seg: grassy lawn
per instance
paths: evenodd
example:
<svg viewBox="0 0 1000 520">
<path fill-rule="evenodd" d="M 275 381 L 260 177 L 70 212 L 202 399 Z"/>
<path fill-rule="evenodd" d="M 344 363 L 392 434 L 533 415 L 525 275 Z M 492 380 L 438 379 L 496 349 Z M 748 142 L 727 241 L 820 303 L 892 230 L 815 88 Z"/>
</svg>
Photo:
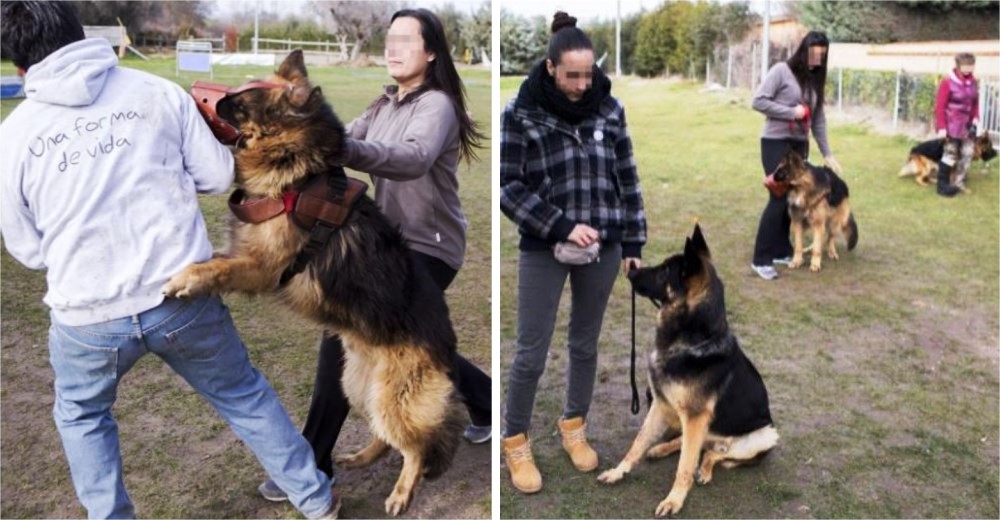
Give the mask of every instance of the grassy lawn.
<svg viewBox="0 0 1000 520">
<path fill-rule="evenodd" d="M 759 156 L 760 115 L 750 110 L 748 93 L 702 94 L 695 85 L 628 78 L 615 82 L 612 92 L 625 103 L 642 181 L 650 238 L 643 257 L 653 263 L 681 250 L 694 218 L 700 220 L 719 273 L 726 285 L 730 325 L 768 384 L 773 417 L 783 440 L 761 466 L 717 472 L 711 485 L 692 488 L 680 517 L 998 517 L 998 246 L 998 162 L 972 168 L 969 184 L 974 194 L 947 200 L 896 175 L 912 144 L 910 139 L 877 135 L 862 127 L 831 122 L 831 147 L 843 166 L 860 232 L 859 247 L 836 262 L 826 261 L 820 273 L 779 268 L 783 277 L 771 283 L 756 278 L 749 269 L 758 218 L 766 201 Z M 677 457 L 642 464 L 614 488 L 597 484 L 596 474 L 576 473 L 553 432 L 565 398 L 567 358 L 565 342 L 569 298 L 565 294 L 546 372 L 541 381 L 533 418 L 533 449 L 545 483 L 542 492 L 528 497 L 511 488 L 506 467 L 501 470 L 501 516 L 505 518 L 649 518 L 673 482 Z M 642 422 L 628 412 L 629 284 L 618 281 L 604 321 L 598 379 L 587 430 L 605 470 L 620 461 Z M 505 386 L 516 338 L 517 231 L 506 218 L 501 225 L 501 387 Z M 653 339 L 654 308 L 640 300 L 637 326 L 640 351 L 646 351 Z M 521 78 L 503 78 L 500 86 L 504 102 L 516 93 Z"/>
<path fill-rule="evenodd" d="M 166 518 L 296 518 L 300 516 L 290 505 L 267 503 L 256 494 L 256 487 L 265 476 L 259 464 L 210 407 L 155 356 L 145 356 L 122 382 L 114 411 L 120 429 L 127 487 L 141 517 Z M 48 315 L 41 301 L 45 288 L 44 273 L 26 270 L 3 251 L 0 283 L 3 321 L 0 366 L 2 409 L 2 504 L 0 516 L 8 518 L 68 518 L 86 515 L 74 496 L 64 456 L 52 418 L 52 372 L 48 362 L 47 339 Z M 227 301 L 254 364 L 268 377 L 295 423 L 301 425 L 307 413 L 314 378 L 319 329 L 274 304 L 271 299 L 228 296 Z M 469 244 L 465 265 L 447 294 L 461 352 L 488 371 L 490 364 L 490 143 L 479 154 L 488 160 L 461 167 L 462 200 L 469 223 Z M 462 445 L 452 469 L 436 481 L 422 484 L 407 516 L 469 518 L 490 515 L 490 446 Z M 345 499 L 342 517 L 384 517 L 383 501 L 390 492 L 401 467 L 401 458 L 394 454 L 369 468 L 338 472 L 337 488 Z M 345 123 L 360 114 L 390 80 L 383 69 L 312 68 L 309 78 L 319 85 Z M 470 98 L 470 109 L 481 128 L 490 129 L 490 74 L 486 70 L 461 70 Z M 226 196 L 205 196 L 201 201 L 214 245 L 223 245 Z M 174 75 L 174 60 L 142 61 L 128 58 L 123 65 L 149 71 L 187 87 L 194 79 L 208 79 L 206 75 Z M 359 417 L 351 415 L 335 451 L 353 451 L 367 444 L 367 428 Z M 234 85 L 270 74 L 269 67 L 217 67 L 214 81 Z M 0 115 L 7 116 L 18 101 L 3 100 Z M 5 61 L 0 67 L 3 74 L 13 74 L 13 66 Z"/>
</svg>

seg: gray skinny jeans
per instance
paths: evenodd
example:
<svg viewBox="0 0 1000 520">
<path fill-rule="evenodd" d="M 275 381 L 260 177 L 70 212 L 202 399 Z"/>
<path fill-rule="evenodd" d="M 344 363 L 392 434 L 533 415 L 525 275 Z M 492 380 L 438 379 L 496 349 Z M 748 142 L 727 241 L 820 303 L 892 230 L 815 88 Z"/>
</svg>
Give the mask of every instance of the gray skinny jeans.
<svg viewBox="0 0 1000 520">
<path fill-rule="evenodd" d="M 597 368 L 597 347 L 606 305 L 621 265 L 621 244 L 613 243 L 602 247 L 599 262 L 581 266 L 571 266 L 556 262 L 551 251 L 521 251 L 518 266 L 518 327 L 515 357 L 509 372 L 506 400 L 504 438 L 528 432 L 539 379 L 543 374 L 555 324 L 561 295 L 567 276 L 570 280 L 572 300 L 568 332 L 569 365 L 567 394 L 563 418 L 586 417 L 591 402 Z"/>
</svg>

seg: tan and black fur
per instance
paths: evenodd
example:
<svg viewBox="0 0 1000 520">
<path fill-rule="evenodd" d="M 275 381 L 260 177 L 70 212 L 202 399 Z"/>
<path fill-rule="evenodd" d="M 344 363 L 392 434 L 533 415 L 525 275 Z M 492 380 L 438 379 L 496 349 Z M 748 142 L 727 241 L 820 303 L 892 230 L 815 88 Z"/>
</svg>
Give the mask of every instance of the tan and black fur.
<svg viewBox="0 0 1000 520">
<path fill-rule="evenodd" d="M 804 234 L 807 227 L 812 233 L 813 241 L 809 249 L 811 253 L 810 270 L 815 272 L 822 268 L 822 253 L 825 248 L 830 259 L 839 260 L 835 239 L 839 236 L 844 237 L 849 251 L 855 249 L 858 239 L 858 230 L 851 209 L 847 184 L 829 167 L 818 167 L 808 164 L 795 152 L 790 150 L 779 164 L 774 174 L 775 181 L 788 184 L 787 200 L 793 239 L 793 257 L 789 267 L 795 269 L 803 264 L 804 246 Z"/>
<path fill-rule="evenodd" d="M 417 268 L 397 227 L 389 223 L 371 199 L 363 195 L 344 224 L 301 273 L 279 288 L 279 278 L 306 242 L 309 235 L 284 215 L 256 224 L 233 222 L 230 251 L 203 263 L 192 265 L 167 283 L 166 295 L 184 297 L 210 292 L 276 293 L 282 302 L 341 337 L 345 348 L 343 387 L 351 405 L 367 419 L 372 436 L 371 444 L 357 453 L 335 458 L 341 466 L 358 467 L 372 463 L 391 448 L 401 451 L 404 465 L 395 487 L 385 502 L 386 512 L 396 516 L 408 507 L 420 478 L 439 476 L 451 463 L 462 427 L 457 391 L 451 377 L 456 340 L 443 295 L 427 273 Z M 310 85 L 300 50 L 292 52 L 270 80 L 287 88 L 246 90 L 218 111 L 245 134 L 235 151 L 237 182 L 251 198 L 274 197 L 339 164 L 345 129 L 324 99 L 319 87 Z"/>
<path fill-rule="evenodd" d="M 602 473 L 597 480 L 609 484 L 619 481 L 644 458 L 661 458 L 678 451 L 680 455 L 674 482 L 668 494 L 656 507 L 655 514 L 660 518 L 680 511 L 696 477 L 701 485 L 712 481 L 714 466 L 719 463 L 728 468 L 753 462 L 769 452 L 777 443 L 779 436 L 772 422 L 766 388 L 759 373 L 742 351 L 737 340 L 728 328 L 722 283 L 716 273 L 700 227 L 696 225 L 693 236 L 686 241 L 684 253 L 672 256 L 659 265 L 630 271 L 629 278 L 636 293 L 660 303 L 655 348 L 649 357 L 648 383 L 653 397 L 648 414 L 629 451 L 616 467 Z M 666 432 L 680 433 L 667 442 L 659 442 Z"/>
<path fill-rule="evenodd" d="M 920 185 L 925 186 L 936 181 L 939 163 L 943 157 L 944 139 L 933 139 L 919 144 L 911 149 L 907 161 L 898 173 L 899 177 L 915 176 L 915 181 Z M 985 163 L 996 157 L 997 153 L 988 134 L 983 134 L 975 139 L 975 144 L 972 160 L 981 160 Z M 968 191 L 963 185 L 963 191 Z"/>
</svg>

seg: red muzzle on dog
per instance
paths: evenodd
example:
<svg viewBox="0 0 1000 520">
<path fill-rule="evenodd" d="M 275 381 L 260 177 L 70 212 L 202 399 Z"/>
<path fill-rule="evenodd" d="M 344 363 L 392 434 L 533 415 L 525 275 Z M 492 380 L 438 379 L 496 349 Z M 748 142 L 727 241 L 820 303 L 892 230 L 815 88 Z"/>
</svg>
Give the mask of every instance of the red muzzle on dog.
<svg viewBox="0 0 1000 520">
<path fill-rule="evenodd" d="M 199 111 L 205 119 L 216 138 L 224 144 L 231 145 L 237 144 L 242 136 L 241 131 L 220 114 L 226 111 L 225 106 L 230 98 L 249 90 L 258 89 L 290 89 L 294 87 L 290 84 L 285 85 L 263 81 L 252 81 L 238 87 L 234 87 L 202 81 L 195 81 L 189 91 L 194 98 Z"/>
</svg>

